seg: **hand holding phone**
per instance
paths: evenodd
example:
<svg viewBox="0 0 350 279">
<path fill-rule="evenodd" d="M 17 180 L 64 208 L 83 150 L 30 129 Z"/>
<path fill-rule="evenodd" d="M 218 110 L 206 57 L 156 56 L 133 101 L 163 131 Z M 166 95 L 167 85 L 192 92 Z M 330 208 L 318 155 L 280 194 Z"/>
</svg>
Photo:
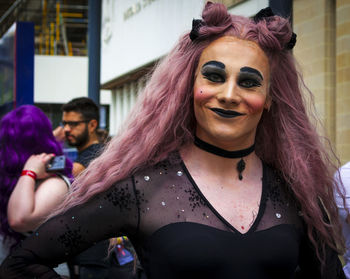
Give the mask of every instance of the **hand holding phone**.
<svg viewBox="0 0 350 279">
<path fill-rule="evenodd" d="M 62 171 L 65 167 L 65 165 L 66 159 L 64 155 L 59 155 L 61 156 L 56 156 L 52 158 L 46 166 L 46 172 L 51 172 Z"/>
</svg>

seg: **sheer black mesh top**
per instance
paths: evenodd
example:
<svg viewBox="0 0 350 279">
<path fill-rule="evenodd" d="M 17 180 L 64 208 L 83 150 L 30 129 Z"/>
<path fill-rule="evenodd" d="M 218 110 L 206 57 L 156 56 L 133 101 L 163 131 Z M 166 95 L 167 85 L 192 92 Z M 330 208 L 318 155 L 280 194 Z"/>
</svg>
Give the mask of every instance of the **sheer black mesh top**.
<svg viewBox="0 0 350 279">
<path fill-rule="evenodd" d="M 328 249 L 327 254 L 326 268 L 321 277 L 320 265 L 313 248 L 305 234 L 302 218 L 286 184 L 273 169 L 263 163 L 262 195 L 258 214 L 248 233 L 242 234 L 232 226 L 212 207 L 195 183 L 178 153 L 174 153 L 166 160 L 150 168 L 140 171 L 133 176 L 117 183 L 106 191 L 97 195 L 86 203 L 73 208 L 64 214 L 53 218 L 44 224 L 29 238 L 8 257 L 1 267 L 1 278 L 60 278 L 51 268 L 102 240 L 126 234 L 131 240 L 149 279 L 224 278 L 233 278 L 242 279 L 247 278 L 268 279 L 295 278 L 298 269 L 298 278 L 344 278 L 336 253 Z"/>
</svg>

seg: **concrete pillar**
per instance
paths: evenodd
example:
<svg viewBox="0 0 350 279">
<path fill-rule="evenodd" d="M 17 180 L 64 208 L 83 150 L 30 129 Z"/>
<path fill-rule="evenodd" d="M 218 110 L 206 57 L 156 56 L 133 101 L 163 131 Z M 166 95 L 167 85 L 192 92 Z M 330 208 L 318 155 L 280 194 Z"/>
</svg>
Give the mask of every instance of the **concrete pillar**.
<svg viewBox="0 0 350 279">
<path fill-rule="evenodd" d="M 343 164 L 350 161 L 350 0 L 337 0 L 336 3 L 336 81 L 337 85 L 336 92 L 336 142 L 337 150 L 340 155 L 340 159 Z"/>
<path fill-rule="evenodd" d="M 334 145 L 336 136 L 335 129 L 335 94 L 336 90 L 335 75 L 335 8 L 334 1 L 330 0 L 310 0 L 306 1 L 300 0 L 294 0 L 293 5 L 293 26 L 294 31 L 297 35 L 297 42 L 293 51 L 301 67 L 306 85 L 312 91 L 315 96 L 316 108 L 317 113 L 324 125 L 324 129 L 319 131 L 329 137 Z"/>
<path fill-rule="evenodd" d="M 88 55 L 89 59 L 88 76 L 88 97 L 91 98 L 98 106 L 100 103 L 100 63 L 101 35 L 100 37 L 101 29 L 101 1 L 89 0 L 88 3 L 89 10 L 88 11 Z"/>
<path fill-rule="evenodd" d="M 122 88 L 118 88 L 116 91 L 116 134 L 118 134 L 119 133 L 122 121 L 123 114 L 122 113 Z"/>
<path fill-rule="evenodd" d="M 129 88 L 130 88 L 129 84 L 125 84 L 123 87 L 123 91 L 122 110 L 123 111 L 122 118 L 122 125 L 123 125 L 126 119 L 127 115 L 129 111 L 128 110 L 128 106 L 129 92 Z"/>
<path fill-rule="evenodd" d="M 136 101 L 137 91 L 137 81 L 132 81 L 130 87 L 131 85 L 130 96 L 130 105 L 129 109 L 130 111 L 132 110 L 134 106 Z"/>
<path fill-rule="evenodd" d="M 112 90 L 111 95 L 110 114 L 110 124 L 109 131 L 110 135 L 114 136 L 116 134 L 117 130 L 117 90 Z"/>
</svg>

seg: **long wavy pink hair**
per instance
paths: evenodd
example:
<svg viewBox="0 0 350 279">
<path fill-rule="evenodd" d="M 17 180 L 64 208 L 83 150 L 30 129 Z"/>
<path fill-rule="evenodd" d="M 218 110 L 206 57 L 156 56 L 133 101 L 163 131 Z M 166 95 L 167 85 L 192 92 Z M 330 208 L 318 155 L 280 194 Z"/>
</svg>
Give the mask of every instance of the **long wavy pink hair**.
<svg viewBox="0 0 350 279">
<path fill-rule="evenodd" d="M 224 5 L 207 2 L 202 17 L 205 23 L 199 30 L 199 36 L 195 41 L 191 41 L 188 33 L 182 36 L 171 52 L 158 64 L 129 116 L 130 118 L 124 130 L 112 140 L 100 157 L 93 161 L 83 174 L 78 177 L 73 186 L 73 190 L 61 208 L 60 212 L 86 201 L 98 193 L 104 191 L 117 181 L 129 176 L 139 169 L 156 163 L 166 158 L 169 153 L 192 142 L 195 129 L 195 121 L 193 109 L 193 94 L 194 74 L 202 51 L 212 42 L 220 37 L 227 35 L 256 42 L 265 52 L 269 58 L 271 73 L 269 97 L 272 102 L 271 109 L 263 113 L 256 135 L 256 152 L 261 159 L 281 171 L 291 188 L 300 204 L 304 219 L 307 225 L 309 237 L 317 249 L 319 258 L 323 259 L 323 250 L 326 244 L 335 249 L 337 244 L 343 246 L 337 210 L 333 195 L 333 174 L 336 168 L 308 117 L 302 91 L 304 85 L 301 77 L 296 69 L 295 62 L 291 51 L 285 48 L 291 37 L 292 32 L 289 20 L 276 16 L 268 17 L 256 23 L 248 18 L 230 15 Z M 324 220 L 326 211 L 331 223 Z"/>
</svg>

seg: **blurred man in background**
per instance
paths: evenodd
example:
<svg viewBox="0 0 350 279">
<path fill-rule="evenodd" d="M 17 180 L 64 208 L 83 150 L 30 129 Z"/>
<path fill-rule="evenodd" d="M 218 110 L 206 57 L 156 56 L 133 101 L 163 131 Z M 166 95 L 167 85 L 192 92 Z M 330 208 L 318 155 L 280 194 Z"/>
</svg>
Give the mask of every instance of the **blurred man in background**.
<svg viewBox="0 0 350 279">
<path fill-rule="evenodd" d="M 74 162 L 73 167 L 73 174 L 75 177 L 81 173 L 89 164 L 92 160 L 98 156 L 103 146 L 99 141 L 98 131 L 99 123 L 99 108 L 92 100 L 86 97 L 82 97 L 74 99 L 62 106 L 63 115 L 62 116 L 62 127 L 57 128 L 55 131 L 55 137 L 66 141 L 69 145 L 77 148 L 78 156 Z"/>
<path fill-rule="evenodd" d="M 100 155 L 102 150 L 104 143 L 109 137 L 99 129 L 99 107 L 89 98 L 85 97 L 81 97 L 72 100 L 62 106 L 62 125 L 55 130 L 54 133 L 57 139 L 64 140 L 72 147 L 76 147 L 78 154 L 73 164 L 73 172 L 74 178 L 87 168 L 91 161 Z M 110 278 L 121 279 L 129 279 L 133 278 L 133 257 L 129 253 L 129 258 L 124 260 L 121 265 L 118 261 L 117 253 L 111 253 L 108 257 L 108 252 L 109 240 L 99 242 L 99 243 L 80 254 L 67 263 L 70 269 L 71 279 L 106 279 Z"/>
</svg>

